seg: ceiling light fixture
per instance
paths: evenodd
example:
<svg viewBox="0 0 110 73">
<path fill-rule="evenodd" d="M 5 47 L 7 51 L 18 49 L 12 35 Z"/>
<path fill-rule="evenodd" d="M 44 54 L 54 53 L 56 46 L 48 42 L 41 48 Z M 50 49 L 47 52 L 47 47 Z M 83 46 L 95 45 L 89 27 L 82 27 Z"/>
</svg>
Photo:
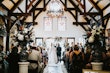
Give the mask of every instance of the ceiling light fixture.
<svg viewBox="0 0 110 73">
<path fill-rule="evenodd" d="M 48 16 L 53 18 L 54 17 L 59 17 L 63 16 L 64 12 L 64 7 L 60 1 L 61 0 L 51 0 L 47 6 L 47 14 Z"/>
</svg>

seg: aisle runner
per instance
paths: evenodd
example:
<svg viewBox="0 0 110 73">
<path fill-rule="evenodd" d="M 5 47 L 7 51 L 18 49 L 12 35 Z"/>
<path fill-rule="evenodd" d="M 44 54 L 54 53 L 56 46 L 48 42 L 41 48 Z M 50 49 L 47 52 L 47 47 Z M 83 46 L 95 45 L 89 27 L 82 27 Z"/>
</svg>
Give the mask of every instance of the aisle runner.
<svg viewBox="0 0 110 73">
<path fill-rule="evenodd" d="M 67 71 L 62 61 L 61 63 L 48 65 L 47 64 L 46 68 L 45 68 L 43 73 L 67 73 Z"/>
</svg>

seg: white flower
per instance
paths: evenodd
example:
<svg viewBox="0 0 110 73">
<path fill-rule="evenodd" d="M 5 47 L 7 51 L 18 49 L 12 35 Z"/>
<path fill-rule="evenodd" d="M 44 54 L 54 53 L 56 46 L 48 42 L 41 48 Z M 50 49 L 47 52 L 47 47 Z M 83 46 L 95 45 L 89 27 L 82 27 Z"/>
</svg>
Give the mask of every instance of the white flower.
<svg viewBox="0 0 110 73">
<path fill-rule="evenodd" d="M 95 25 L 94 24 L 93 29 L 96 29 L 98 27 Z"/>
<path fill-rule="evenodd" d="M 90 36 L 88 40 L 89 43 L 93 43 L 94 41 L 94 36 Z"/>
<path fill-rule="evenodd" d="M 28 33 L 28 29 L 26 28 L 24 28 L 23 33 Z"/>
<path fill-rule="evenodd" d="M 96 33 L 96 30 L 94 29 L 91 31 L 93 37 Z"/>
<path fill-rule="evenodd" d="M 24 35 L 20 34 L 18 34 L 18 39 L 21 41 L 25 40 L 24 39 Z"/>
<path fill-rule="evenodd" d="M 100 24 L 99 29 L 104 29 Z"/>
</svg>

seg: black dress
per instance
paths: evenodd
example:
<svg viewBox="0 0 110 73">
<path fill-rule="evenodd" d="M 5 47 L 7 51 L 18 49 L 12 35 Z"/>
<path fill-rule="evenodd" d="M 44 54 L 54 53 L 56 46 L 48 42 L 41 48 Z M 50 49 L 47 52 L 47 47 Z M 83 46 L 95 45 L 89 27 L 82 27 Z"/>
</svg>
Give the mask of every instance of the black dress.
<svg viewBox="0 0 110 73">
<path fill-rule="evenodd" d="M 9 73 L 19 73 L 19 64 L 18 66 L 19 58 L 19 54 L 15 53 L 10 53 L 8 57 L 8 60 L 7 60 L 9 64 Z"/>
<path fill-rule="evenodd" d="M 69 72 L 72 73 L 82 73 L 82 69 L 84 66 L 82 55 L 81 51 L 79 54 L 75 54 L 74 52 L 72 59 L 72 64 L 71 62 Z"/>
</svg>

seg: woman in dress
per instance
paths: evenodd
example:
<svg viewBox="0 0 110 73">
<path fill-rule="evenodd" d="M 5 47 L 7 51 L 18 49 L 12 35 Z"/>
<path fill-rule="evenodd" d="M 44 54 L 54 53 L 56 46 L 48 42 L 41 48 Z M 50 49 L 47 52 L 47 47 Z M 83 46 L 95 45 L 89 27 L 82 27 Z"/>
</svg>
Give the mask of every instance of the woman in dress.
<svg viewBox="0 0 110 73">
<path fill-rule="evenodd" d="M 57 59 L 56 48 L 53 43 L 52 45 L 51 43 L 51 48 L 49 48 L 48 55 L 48 64 L 56 64 L 58 62 Z"/>
</svg>

